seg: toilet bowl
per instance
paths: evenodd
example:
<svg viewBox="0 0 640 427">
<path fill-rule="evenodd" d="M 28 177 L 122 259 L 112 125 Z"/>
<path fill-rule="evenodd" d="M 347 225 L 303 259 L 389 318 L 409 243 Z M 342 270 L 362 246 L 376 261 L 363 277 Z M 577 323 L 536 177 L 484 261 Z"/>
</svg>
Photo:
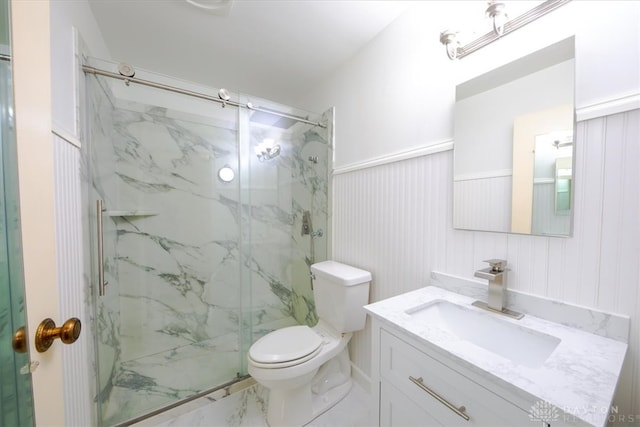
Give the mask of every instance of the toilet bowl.
<svg viewBox="0 0 640 427">
<path fill-rule="evenodd" d="M 363 328 L 367 316 L 362 308 L 368 301 L 369 283 L 372 277 L 369 272 L 332 261 L 326 261 L 311 266 L 316 309 L 320 320 L 314 327 L 299 325 L 276 330 L 256 341 L 250 348 L 248 358 L 248 370 L 255 380 L 269 390 L 269 401 L 267 420 L 271 427 L 288 426 L 301 426 L 308 423 L 341 400 L 351 389 L 351 369 L 347 346 L 353 332 Z"/>
<path fill-rule="evenodd" d="M 351 386 L 350 373 L 350 365 L 346 346 L 352 334 L 339 335 L 329 332 L 326 325 L 320 323 L 313 328 L 302 326 L 295 326 L 278 330 L 258 340 L 250 350 L 248 371 L 259 383 L 270 390 L 267 422 L 271 427 L 282 426 L 302 426 L 331 407 L 347 394 Z M 324 367 L 340 353 L 344 353 L 343 359 L 346 355 L 347 364 Z M 325 395 L 328 390 L 342 385 L 339 391 L 334 391 L 332 396 Z M 291 360 L 280 355 L 287 352 Z M 277 354 L 279 361 L 270 362 Z M 288 348 L 287 344 L 296 349 Z"/>
</svg>

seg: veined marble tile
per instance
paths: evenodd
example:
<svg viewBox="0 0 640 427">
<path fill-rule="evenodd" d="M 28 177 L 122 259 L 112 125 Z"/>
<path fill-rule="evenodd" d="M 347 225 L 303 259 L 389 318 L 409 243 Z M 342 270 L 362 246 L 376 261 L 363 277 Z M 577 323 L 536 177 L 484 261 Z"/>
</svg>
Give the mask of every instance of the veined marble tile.
<svg viewBox="0 0 640 427">
<path fill-rule="evenodd" d="M 389 332 L 399 331 L 411 339 L 415 339 L 436 358 L 441 358 L 468 372 L 470 377 L 476 376 L 481 385 L 484 381 L 511 396 L 512 402 L 522 408 L 531 408 L 537 401 L 552 405 L 565 420 L 575 419 L 576 424 L 602 426 L 607 425 L 607 419 L 628 347 L 626 343 L 545 319 L 529 313 L 517 320 L 505 316 L 497 320 L 496 315 L 471 305 L 478 298 L 465 292 L 477 292 L 460 278 L 442 278 L 452 286 L 457 286 L 466 293 L 457 293 L 436 285 L 429 286 L 370 304 L 363 308 L 374 317 L 374 322 L 381 322 L 390 327 Z M 411 313 L 436 303 L 448 303 L 468 314 L 475 313 L 468 323 L 481 318 L 495 326 L 496 335 L 508 337 L 512 346 L 484 346 L 463 337 L 452 329 L 435 322 L 417 320 Z"/>
<path fill-rule="evenodd" d="M 205 396 L 193 402 L 186 404 L 186 408 L 178 407 L 166 413 L 148 419 L 133 425 L 137 427 L 157 426 L 162 427 L 202 427 L 223 426 L 256 427 L 267 426 L 266 417 L 268 402 L 268 390 L 258 384 L 220 399 Z M 326 412 L 310 422 L 307 426 L 314 427 L 370 427 L 375 423 L 371 413 L 370 397 L 359 385 L 355 384 L 347 396 Z"/>
<path fill-rule="evenodd" d="M 535 295 L 527 294 L 519 291 L 507 289 L 507 308 L 526 314 L 530 314 L 537 317 L 587 332 L 627 343 L 629 339 L 629 316 L 605 312 L 600 310 L 563 302 Z M 431 272 L 431 284 L 447 290 L 486 301 L 487 295 L 487 287 L 483 281 L 451 275 L 439 272 Z"/>
<path fill-rule="evenodd" d="M 94 317 L 97 332 L 98 376 L 97 396 L 103 421 L 115 423 L 132 418 L 231 379 L 247 366 L 244 354 L 251 342 L 279 325 L 317 322 L 308 273 L 308 264 L 326 259 L 327 237 L 301 236 L 301 218 L 305 209 L 311 212 L 314 229 L 327 231 L 330 146 L 328 140 L 329 130 L 298 123 L 287 130 L 250 124 L 248 142 L 238 138 L 242 126 L 227 121 L 115 98 L 105 78 L 88 76 L 90 142 L 83 144 L 83 173 L 90 223 L 95 220 L 95 199 L 104 199 L 105 274 L 109 283 L 106 296 L 97 299 Z M 259 162 L 253 153 L 253 146 L 269 136 L 279 139 L 282 153 L 271 161 Z M 236 169 L 237 180 L 223 184 L 216 175 L 224 164 Z M 91 259 L 87 263 L 87 286 L 94 282 L 95 268 Z M 95 247 L 94 237 L 86 239 L 87 244 Z"/>
</svg>

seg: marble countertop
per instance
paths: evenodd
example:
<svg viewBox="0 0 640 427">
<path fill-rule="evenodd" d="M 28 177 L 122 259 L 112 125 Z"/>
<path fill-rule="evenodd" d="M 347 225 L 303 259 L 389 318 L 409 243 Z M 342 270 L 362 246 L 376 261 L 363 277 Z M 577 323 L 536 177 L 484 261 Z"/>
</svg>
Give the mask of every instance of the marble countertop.
<svg viewBox="0 0 640 427">
<path fill-rule="evenodd" d="M 456 360 L 488 380 L 499 379 L 501 384 L 515 392 L 523 392 L 536 400 L 545 401 L 577 421 L 596 426 L 605 426 L 627 348 L 627 343 L 553 322 L 528 314 L 518 321 L 471 306 L 476 298 L 448 291 L 437 286 L 428 286 L 423 288 L 365 306 L 365 310 L 384 323 L 388 323 L 404 331 L 423 342 L 427 347 L 452 360 Z M 405 311 L 438 300 L 443 300 L 494 316 L 516 325 L 556 337 L 561 340 L 551 355 L 537 368 L 521 365 L 462 339 L 436 326 L 417 321 Z"/>
</svg>

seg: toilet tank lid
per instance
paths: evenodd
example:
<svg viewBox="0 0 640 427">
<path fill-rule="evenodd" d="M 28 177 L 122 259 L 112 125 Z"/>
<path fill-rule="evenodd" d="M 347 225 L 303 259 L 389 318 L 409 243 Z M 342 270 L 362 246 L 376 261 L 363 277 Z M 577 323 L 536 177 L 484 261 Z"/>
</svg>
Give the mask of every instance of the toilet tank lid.
<svg viewBox="0 0 640 427">
<path fill-rule="evenodd" d="M 328 260 L 311 265 L 310 269 L 313 274 L 335 281 L 345 286 L 350 286 L 365 283 L 371 281 L 372 277 L 370 272 L 348 265 L 337 262 L 336 261 Z"/>
</svg>

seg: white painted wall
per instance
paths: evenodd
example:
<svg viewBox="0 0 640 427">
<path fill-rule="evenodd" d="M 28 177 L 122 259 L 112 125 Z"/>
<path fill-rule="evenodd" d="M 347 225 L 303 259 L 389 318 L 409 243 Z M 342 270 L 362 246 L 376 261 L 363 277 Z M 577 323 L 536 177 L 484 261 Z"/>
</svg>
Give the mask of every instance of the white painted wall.
<svg viewBox="0 0 640 427">
<path fill-rule="evenodd" d="M 77 103 L 76 86 L 76 80 L 80 77 L 76 66 L 74 49 L 75 43 L 74 29 L 75 27 L 93 56 L 109 59 L 111 56 L 99 30 L 97 23 L 91 11 L 87 0 L 52 0 L 50 4 L 51 66 L 52 91 L 53 115 L 53 129 L 60 130 L 79 138 L 76 120 Z"/>
<path fill-rule="evenodd" d="M 459 61 L 449 61 L 439 40 L 439 32 L 455 20 L 455 9 L 465 7 L 464 2 L 430 1 L 416 3 L 351 60 L 299 99 L 296 104 L 311 111 L 320 111 L 331 105 L 335 106 L 337 115 L 335 164 L 338 168 L 387 155 L 437 143 L 452 138 L 455 85 L 553 43 L 574 35 L 576 39 L 576 109 L 639 93 L 640 59 L 640 1 L 573 1 L 534 23 Z M 612 43 L 612 34 L 624 35 L 620 43 Z"/>
<path fill-rule="evenodd" d="M 639 94 L 640 87 L 640 1 L 600 1 L 576 1 L 576 45 L 576 107 L 581 108 L 611 100 Z M 622 34 L 622 42 L 615 45 L 611 43 L 611 34 Z"/>
<path fill-rule="evenodd" d="M 449 60 L 438 40 L 442 17 L 429 13 L 429 2 L 421 2 L 412 7 L 331 77 L 317 87 L 295 104 L 312 111 L 319 111 L 334 104 L 338 119 L 336 123 L 336 140 L 340 146 L 335 155 L 335 167 L 345 166 L 362 160 L 432 144 L 450 139 L 453 131 L 452 111 L 455 97 L 455 88 L 452 83 L 457 64 Z"/>
<path fill-rule="evenodd" d="M 640 413 L 640 343 L 638 337 L 640 306 L 640 214 L 637 139 L 640 118 L 637 111 L 581 123 L 576 139 L 578 147 L 576 189 L 582 196 L 576 200 L 575 235 L 570 239 L 452 230 L 452 155 L 449 151 L 334 176 L 334 258 L 373 271 L 372 302 L 426 285 L 430 270 L 437 269 L 470 277 L 486 258 L 505 257 L 512 264 L 512 287 L 527 292 L 630 315 L 633 320 L 630 350 L 616 400 L 622 414 Z M 445 2 L 422 2 L 411 8 L 347 63 L 305 95 L 298 104 L 314 111 L 333 104 L 336 108 L 335 168 L 341 169 L 453 138 L 454 85 L 574 34 L 576 42 L 576 108 L 580 109 L 629 96 L 640 96 L 640 1 L 574 1 L 544 18 L 457 62 L 448 61 L 437 35 L 454 15 Z M 355 335 L 351 348 L 357 372 L 366 377 L 371 370 L 368 330 Z M 624 35 L 621 43 L 611 43 L 611 34 Z"/>
</svg>

